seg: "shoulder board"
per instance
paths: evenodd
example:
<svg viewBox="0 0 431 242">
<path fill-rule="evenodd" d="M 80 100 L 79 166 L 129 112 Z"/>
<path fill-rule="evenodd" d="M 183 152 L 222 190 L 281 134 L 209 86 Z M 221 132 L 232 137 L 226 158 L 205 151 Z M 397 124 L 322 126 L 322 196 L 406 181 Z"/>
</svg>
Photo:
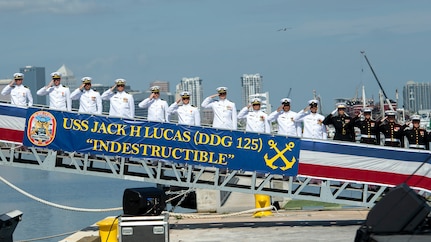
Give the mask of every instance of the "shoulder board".
<svg viewBox="0 0 431 242">
<path fill-rule="evenodd" d="M 65 85 L 61 85 L 66 88 L 68 87 Z"/>
<path fill-rule="evenodd" d="M 24 85 L 24 87 L 29 89 L 29 87 Z"/>
<path fill-rule="evenodd" d="M 195 105 L 191 105 L 193 107 L 197 107 Z"/>
</svg>

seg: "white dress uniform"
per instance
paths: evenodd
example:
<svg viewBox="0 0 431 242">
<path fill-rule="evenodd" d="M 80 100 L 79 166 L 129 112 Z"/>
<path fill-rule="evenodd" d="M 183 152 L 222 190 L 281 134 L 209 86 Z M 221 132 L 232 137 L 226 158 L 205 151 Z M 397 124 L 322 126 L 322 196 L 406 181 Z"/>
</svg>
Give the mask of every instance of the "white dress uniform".
<svg viewBox="0 0 431 242">
<path fill-rule="evenodd" d="M 326 127 L 323 123 L 323 120 L 326 118 L 322 115 L 317 113 L 313 113 L 309 111 L 304 112 L 304 110 L 300 110 L 294 119 L 295 121 L 304 123 L 303 124 L 303 132 L 302 137 L 304 138 L 321 139 L 327 139 L 327 134 Z"/>
<path fill-rule="evenodd" d="M 77 100 L 79 99 L 80 106 L 78 112 L 82 113 L 97 114 L 102 114 L 102 100 L 99 92 L 96 91 L 92 89 L 86 90 L 82 90 L 78 88 L 72 92 L 71 95 L 71 99 L 73 100 Z"/>
<path fill-rule="evenodd" d="M 290 110 L 288 111 L 287 112 L 283 110 L 279 111 L 275 110 L 277 111 L 272 112 L 268 117 L 270 123 L 276 121 L 278 125 L 278 130 L 277 134 L 281 135 L 290 136 L 296 136 L 300 137 L 302 134 L 302 130 L 301 123 L 298 122 L 294 120 L 297 114 L 298 113 Z M 281 101 L 282 105 L 287 104 L 285 105 L 290 105 L 291 101 L 291 99 L 287 98 L 282 98 Z"/>
<path fill-rule="evenodd" d="M 138 107 L 143 108 L 148 108 L 147 121 L 165 122 L 169 122 L 169 118 L 168 109 L 169 107 L 167 102 L 166 101 L 159 98 L 146 98 L 138 104 Z M 154 86 L 150 88 L 153 93 L 159 93 L 160 89 L 159 86 Z"/>
<path fill-rule="evenodd" d="M 32 106 L 33 104 L 33 98 L 31 92 L 29 88 L 21 84 L 19 85 L 16 84 L 12 86 L 6 85 L 1 92 L 2 95 L 10 95 L 11 100 L 11 104 L 19 106 Z M 23 79 L 24 75 L 21 73 L 15 73 L 14 75 L 14 79 Z"/>
<path fill-rule="evenodd" d="M 177 102 L 175 102 L 169 106 L 168 110 L 168 114 L 170 115 L 176 113 L 177 113 L 178 117 L 178 123 L 181 124 L 189 125 L 200 126 L 201 124 L 199 109 L 191 105 L 189 104 L 191 103 L 180 105 L 179 106 Z M 180 97 L 190 97 L 190 94 L 187 92 L 182 92 Z"/>
<path fill-rule="evenodd" d="M 210 97 L 206 97 L 201 104 L 202 108 L 212 108 L 214 114 L 213 127 L 218 128 L 236 130 L 237 128 L 237 112 L 235 103 L 232 102 L 226 99 L 215 100 Z M 221 87 L 216 90 L 220 93 L 223 89 L 227 91 L 227 88 Z"/>
<path fill-rule="evenodd" d="M 246 131 L 251 132 L 266 133 L 270 133 L 270 127 L 268 119 L 268 115 L 264 112 L 260 110 L 255 111 L 257 110 L 250 111 L 249 112 L 248 107 L 244 107 L 238 114 L 238 119 L 246 119 Z"/>
<path fill-rule="evenodd" d="M 296 112 L 292 111 L 285 112 L 283 109 L 279 113 L 277 110 L 273 112 L 268 116 L 269 122 L 273 122 L 276 121 L 278 125 L 278 133 L 276 133 L 280 135 L 293 136 L 298 136 L 300 137 L 302 132 L 302 128 L 299 122 L 295 121 L 295 118 L 297 114 Z"/>
<path fill-rule="evenodd" d="M 60 84 L 56 86 L 55 85 L 48 88 L 45 86 L 40 89 L 37 91 L 37 95 L 43 96 L 48 95 L 49 97 L 49 107 L 52 109 L 62 110 L 67 111 L 71 111 L 71 103 L 70 92 L 69 88 L 61 84 Z M 50 74 L 52 78 L 61 78 L 61 74 L 57 72 L 54 72 Z"/>
<path fill-rule="evenodd" d="M 135 115 L 135 111 L 134 100 L 132 95 L 124 91 L 120 92 L 114 92 L 110 89 L 108 89 L 101 96 L 102 100 L 109 100 L 110 102 L 109 116 L 111 117 L 128 118 L 133 119 Z"/>
</svg>

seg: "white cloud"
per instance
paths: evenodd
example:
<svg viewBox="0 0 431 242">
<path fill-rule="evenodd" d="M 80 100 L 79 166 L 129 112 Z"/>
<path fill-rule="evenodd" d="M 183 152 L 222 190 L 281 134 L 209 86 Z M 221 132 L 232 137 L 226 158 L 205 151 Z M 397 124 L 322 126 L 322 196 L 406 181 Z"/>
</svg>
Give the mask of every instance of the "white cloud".
<svg viewBox="0 0 431 242">
<path fill-rule="evenodd" d="M 26 14 L 31 13 L 59 14 L 73 14 L 90 13 L 96 11 L 100 11 L 104 9 L 103 1 L 91 0 L 84 1 L 82 0 L 45 0 L 41 1 L 33 0 L 0 0 L 0 12 L 7 12 L 22 13 Z"/>
</svg>

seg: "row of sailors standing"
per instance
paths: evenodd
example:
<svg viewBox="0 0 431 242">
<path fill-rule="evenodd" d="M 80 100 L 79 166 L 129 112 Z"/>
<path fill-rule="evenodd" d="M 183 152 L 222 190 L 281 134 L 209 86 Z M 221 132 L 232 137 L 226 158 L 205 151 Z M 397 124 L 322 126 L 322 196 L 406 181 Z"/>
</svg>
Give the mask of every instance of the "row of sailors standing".
<svg viewBox="0 0 431 242">
<path fill-rule="evenodd" d="M 420 149 L 429 150 L 429 142 L 431 142 L 431 134 L 424 129 L 420 127 L 420 115 L 413 115 L 410 121 L 402 125 L 396 122 L 396 111 L 385 111 L 385 117 L 379 120 L 372 120 L 372 110 L 369 108 L 365 108 L 358 116 L 351 118 L 345 112 L 346 107 L 345 104 L 338 104 L 337 108 L 323 120 L 323 124 L 327 125 L 331 124 L 334 126 L 335 130 L 334 140 L 349 141 L 355 141 L 355 136 L 354 126 L 360 129 L 360 143 L 380 145 L 380 135 L 382 132 L 384 139 L 384 146 L 397 147 L 405 147 L 404 138 L 406 138 L 408 142 L 408 147 L 414 149 Z"/>
<path fill-rule="evenodd" d="M 372 109 L 366 108 L 358 116 L 351 118 L 345 113 L 346 105 L 340 103 L 332 113 L 325 117 L 318 113 L 318 100 L 310 100 L 307 106 L 298 113 L 290 110 L 291 99 L 283 98 L 277 110 L 268 115 L 261 110 L 261 102 L 260 98 L 255 98 L 237 114 L 236 104 L 227 99 L 227 87 L 217 87 L 217 93 L 205 98 L 201 105 L 204 108 L 212 109 L 214 114 L 213 127 L 226 129 L 237 130 L 238 119 L 246 119 L 246 131 L 262 133 L 271 133 L 270 124 L 276 121 L 278 125 L 278 134 L 282 135 L 318 139 L 328 139 L 326 125 L 333 125 L 335 129 L 334 140 L 349 141 L 355 141 L 355 134 L 354 127 L 359 128 L 361 133 L 360 142 L 368 144 L 380 144 L 380 133 L 384 133 L 384 146 L 404 147 L 404 136 L 408 140 L 410 148 L 421 149 L 428 149 L 431 136 L 425 129 L 420 128 L 420 116 L 412 115 L 411 121 L 403 125 L 398 124 L 395 120 L 396 112 L 387 110 L 385 118 L 376 121 L 371 118 Z M 53 71 L 50 83 L 37 91 L 37 95 L 49 95 L 49 107 L 53 109 L 71 111 L 71 100 L 79 100 L 79 113 L 102 114 L 102 100 L 110 100 L 109 117 L 134 118 L 135 114 L 135 108 L 133 96 L 125 91 L 126 79 L 115 79 L 115 84 L 101 95 L 91 88 L 92 77 L 85 77 L 81 79 L 83 84 L 71 93 L 69 88 L 61 84 L 61 74 Z M 179 124 L 200 126 L 201 122 L 198 108 L 190 105 L 190 93 L 185 91 L 180 94 L 181 98 L 169 106 L 166 101 L 160 99 L 160 91 L 158 86 L 153 86 L 149 97 L 139 103 L 138 107 L 148 109 L 148 121 L 168 122 L 170 114 L 178 114 Z M 15 73 L 13 81 L 4 87 L 0 94 L 11 96 L 11 103 L 18 106 L 33 106 L 33 99 L 29 88 L 23 85 L 24 73 Z"/>
</svg>

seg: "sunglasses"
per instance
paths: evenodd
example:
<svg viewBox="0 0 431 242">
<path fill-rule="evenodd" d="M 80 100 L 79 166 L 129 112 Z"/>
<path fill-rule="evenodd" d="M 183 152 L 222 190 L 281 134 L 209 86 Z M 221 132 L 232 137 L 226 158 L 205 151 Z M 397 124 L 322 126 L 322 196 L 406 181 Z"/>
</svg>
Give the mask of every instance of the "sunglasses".
<svg viewBox="0 0 431 242">
<path fill-rule="evenodd" d="M 121 84 L 119 85 L 116 86 L 118 87 L 124 87 L 126 85 Z"/>
</svg>

